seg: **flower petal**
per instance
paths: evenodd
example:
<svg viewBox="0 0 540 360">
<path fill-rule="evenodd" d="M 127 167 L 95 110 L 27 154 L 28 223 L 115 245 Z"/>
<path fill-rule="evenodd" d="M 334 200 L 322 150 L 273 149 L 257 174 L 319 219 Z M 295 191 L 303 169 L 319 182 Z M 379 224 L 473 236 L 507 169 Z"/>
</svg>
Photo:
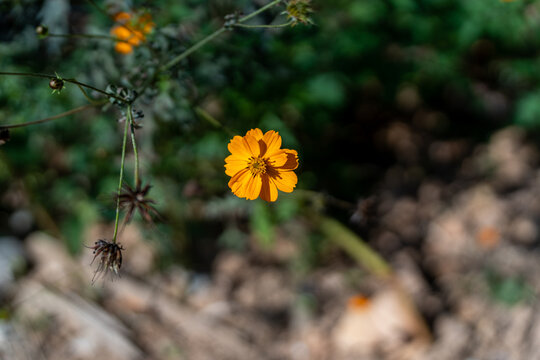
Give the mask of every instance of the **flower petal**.
<svg viewBox="0 0 540 360">
<path fill-rule="evenodd" d="M 287 159 L 285 163 L 283 165 L 279 166 L 278 165 L 279 169 L 286 170 L 293 170 L 297 168 L 299 164 L 298 159 L 298 154 L 295 150 L 285 149 L 284 150 L 287 155 Z"/>
<path fill-rule="evenodd" d="M 270 178 L 268 175 L 263 175 L 261 181 L 262 179 L 262 185 L 261 189 L 260 194 L 261 199 L 266 200 L 264 201 L 272 202 L 277 200 L 278 194 L 277 188 L 275 184 Z"/>
<path fill-rule="evenodd" d="M 233 138 L 228 145 L 228 148 L 231 153 L 231 154 L 240 156 L 241 157 L 245 157 L 246 159 L 252 156 L 248 149 L 246 148 L 244 144 L 243 137 L 239 136 L 234 136 Z"/>
<path fill-rule="evenodd" d="M 298 180 L 296 174 L 292 171 L 286 171 L 284 172 L 279 172 L 278 176 L 274 176 L 271 178 L 274 182 L 279 190 L 286 192 L 292 192 L 297 183 Z"/>
<path fill-rule="evenodd" d="M 247 181 L 249 176 L 251 175 L 248 169 L 244 169 L 235 174 L 230 180 L 228 184 L 234 194 L 240 197 L 244 197 L 245 189 L 244 183 Z"/>
<path fill-rule="evenodd" d="M 257 139 L 251 135 L 247 135 L 243 137 L 243 142 L 244 146 L 249 152 L 251 156 L 255 157 L 255 158 L 259 156 L 261 152 L 261 148 Z"/>
<path fill-rule="evenodd" d="M 253 129 L 252 129 L 248 131 L 247 131 L 246 135 L 248 135 L 252 136 L 257 140 L 259 140 L 263 138 L 263 134 L 261 130 L 257 128 Z"/>
<path fill-rule="evenodd" d="M 114 20 L 117 22 L 125 22 L 131 18 L 131 14 L 130 14 L 126 12 L 119 12 L 114 16 Z"/>
<path fill-rule="evenodd" d="M 116 52 L 123 54 L 128 54 L 132 52 L 133 50 L 132 46 L 130 44 L 123 42 L 117 42 L 114 48 Z"/>
<path fill-rule="evenodd" d="M 132 37 L 132 33 L 127 27 L 123 26 L 116 26 L 111 29 L 110 34 L 122 40 L 126 40 Z"/>
<path fill-rule="evenodd" d="M 262 140 L 266 143 L 267 149 L 266 153 L 270 155 L 274 153 L 279 150 L 282 144 L 282 139 L 278 132 L 273 131 L 275 130 L 270 130 L 265 133 L 262 139 Z"/>
<path fill-rule="evenodd" d="M 245 197 L 249 200 L 254 200 L 259 197 L 261 190 L 262 183 L 261 176 L 257 175 L 252 175 L 247 182 L 246 187 Z"/>
<path fill-rule="evenodd" d="M 225 172 L 228 176 L 232 176 L 231 177 L 235 175 L 240 171 L 247 168 L 247 162 L 244 161 L 240 162 L 236 161 L 234 162 L 230 162 L 225 165 L 226 170 Z"/>
<path fill-rule="evenodd" d="M 267 157 L 268 162 L 271 166 L 275 168 L 279 168 L 286 164 L 288 157 L 287 152 L 284 150 L 279 150 L 278 152 L 274 152 L 272 155 Z"/>
</svg>

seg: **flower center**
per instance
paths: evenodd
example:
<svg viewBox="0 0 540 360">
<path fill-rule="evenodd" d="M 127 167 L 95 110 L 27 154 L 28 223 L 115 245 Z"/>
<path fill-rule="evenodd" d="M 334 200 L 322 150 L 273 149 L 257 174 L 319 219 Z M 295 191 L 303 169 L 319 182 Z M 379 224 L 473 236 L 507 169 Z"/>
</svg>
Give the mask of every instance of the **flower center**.
<svg viewBox="0 0 540 360">
<path fill-rule="evenodd" d="M 266 167 L 267 167 L 266 163 L 264 159 L 260 157 L 254 158 L 252 157 L 248 163 L 248 167 L 253 175 L 262 174 L 266 173 Z"/>
</svg>

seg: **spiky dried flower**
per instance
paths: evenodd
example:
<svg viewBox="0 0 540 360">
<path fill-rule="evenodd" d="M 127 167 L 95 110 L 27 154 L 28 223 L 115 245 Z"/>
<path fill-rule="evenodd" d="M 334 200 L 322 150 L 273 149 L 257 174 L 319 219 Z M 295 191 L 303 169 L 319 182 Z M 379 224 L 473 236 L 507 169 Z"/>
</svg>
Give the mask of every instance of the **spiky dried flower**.
<svg viewBox="0 0 540 360">
<path fill-rule="evenodd" d="M 93 249 L 94 257 L 91 264 L 99 257 L 100 257 L 98 266 L 95 271 L 94 275 L 92 279 L 92 283 L 101 277 L 106 275 L 110 270 L 117 276 L 122 264 L 122 251 L 124 248 L 120 244 L 113 242 L 109 242 L 103 239 L 100 239 L 93 244 L 95 245 L 87 248 Z"/>
<path fill-rule="evenodd" d="M 286 10 L 282 13 L 287 15 L 287 17 L 291 22 L 291 26 L 295 26 L 299 23 L 308 24 L 314 24 L 309 15 L 314 11 L 311 7 L 311 0 L 291 0 L 286 3 Z"/>
<path fill-rule="evenodd" d="M 149 223 L 153 223 L 153 217 L 160 218 L 160 214 L 154 206 L 155 201 L 147 197 L 148 193 L 152 187 L 148 184 L 143 187 L 139 182 L 135 188 L 130 187 L 129 185 L 124 183 L 122 193 L 118 196 L 120 207 L 126 211 L 125 222 L 126 223 L 130 222 L 136 210 L 139 212 L 143 219 Z"/>
</svg>

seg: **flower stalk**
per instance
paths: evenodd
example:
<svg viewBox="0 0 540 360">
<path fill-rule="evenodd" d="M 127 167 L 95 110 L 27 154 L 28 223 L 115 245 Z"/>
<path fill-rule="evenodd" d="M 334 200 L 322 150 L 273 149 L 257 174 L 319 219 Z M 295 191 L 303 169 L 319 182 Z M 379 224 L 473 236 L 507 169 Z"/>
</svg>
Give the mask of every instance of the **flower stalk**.
<svg viewBox="0 0 540 360">
<path fill-rule="evenodd" d="M 112 241 L 113 244 L 116 244 L 117 242 L 119 223 L 120 207 L 120 193 L 121 195 L 123 181 L 126 149 L 128 129 L 130 125 L 130 121 L 126 120 L 125 122 L 123 139 L 122 148 L 121 162 L 119 180 L 118 188 L 117 193 L 116 210 L 114 230 Z M 131 114 L 131 105 L 127 105 L 127 112 Z"/>
<path fill-rule="evenodd" d="M 75 79 L 68 79 L 62 78 L 63 81 L 87 88 L 91 90 L 95 91 L 108 97 L 114 98 L 124 103 L 128 103 L 129 101 L 123 98 L 117 96 L 113 94 L 108 93 L 105 91 L 97 88 L 88 84 L 80 82 Z M 51 79 L 59 77 L 57 75 L 53 75 L 38 73 L 31 73 L 9 72 L 0 72 L 0 76 L 14 76 L 31 77 L 35 77 Z"/>
<path fill-rule="evenodd" d="M 159 69 L 159 73 L 167 70 L 174 66 L 202 47 L 209 42 L 216 38 L 228 29 L 224 26 L 214 32 L 201 40 L 177 56 L 161 67 Z M 234 25 L 239 26 L 240 24 L 249 20 L 263 12 L 267 10 L 280 3 L 283 0 L 275 0 L 250 14 L 247 15 L 239 19 L 237 24 Z"/>
<path fill-rule="evenodd" d="M 135 127 L 133 119 L 132 111 L 131 106 L 128 106 L 127 111 L 127 122 L 129 122 L 131 137 L 131 142 L 133 147 L 134 157 L 134 178 L 135 186 L 138 187 L 140 186 L 140 182 L 139 157 L 138 152 L 135 135 Z"/>
<path fill-rule="evenodd" d="M 19 124 L 12 124 L 0 125 L 0 129 L 4 129 L 19 128 L 43 123 L 58 119 L 67 116 L 77 113 L 90 108 L 95 105 L 84 105 L 56 115 L 33 121 Z"/>
<path fill-rule="evenodd" d="M 279 28 L 287 27 L 293 24 L 292 20 L 291 22 L 290 20 L 289 22 L 281 24 L 275 25 L 263 25 L 265 24 L 259 25 L 252 25 L 242 24 L 238 23 L 234 25 L 235 27 L 252 29 L 261 28 L 268 28 L 272 29 Z"/>
<path fill-rule="evenodd" d="M 117 37 L 103 35 L 91 34 L 47 34 L 47 37 L 68 38 L 80 38 L 92 40 L 106 40 L 118 42 L 129 42 L 126 40 L 124 40 Z"/>
<path fill-rule="evenodd" d="M 331 240 L 340 247 L 361 265 L 367 269 L 371 273 L 382 278 L 389 278 L 392 274 L 392 270 L 389 264 L 374 250 L 362 239 L 347 228 L 337 221 L 327 217 L 323 217 L 319 222 L 321 231 Z"/>
</svg>

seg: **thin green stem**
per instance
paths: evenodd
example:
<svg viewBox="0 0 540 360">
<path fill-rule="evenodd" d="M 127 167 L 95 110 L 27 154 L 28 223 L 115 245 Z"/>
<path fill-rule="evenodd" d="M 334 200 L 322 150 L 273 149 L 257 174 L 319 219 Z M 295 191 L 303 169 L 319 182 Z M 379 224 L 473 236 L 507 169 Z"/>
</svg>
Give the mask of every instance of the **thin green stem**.
<svg viewBox="0 0 540 360">
<path fill-rule="evenodd" d="M 81 86 L 92 90 L 102 94 L 108 97 L 112 97 L 116 99 L 125 103 L 129 102 L 125 99 L 112 94 L 106 92 L 93 86 L 80 82 L 75 79 L 68 79 L 62 78 L 63 81 Z M 0 72 L 0 75 L 11 76 L 35 77 L 51 79 L 57 78 L 57 76 L 53 75 L 38 73 L 31 73 L 9 72 Z"/>
<path fill-rule="evenodd" d="M 79 107 L 53 116 L 33 121 L 19 124 L 13 124 L 1 125 L 0 123 L 0 129 L 4 129 L 19 128 L 43 123 L 57 119 L 74 114 L 75 113 L 85 110 L 94 106 L 95 105 L 86 105 Z"/>
<path fill-rule="evenodd" d="M 118 188 L 117 192 L 115 221 L 113 238 L 112 239 L 112 243 L 117 243 L 118 230 L 119 226 L 120 202 L 120 198 L 123 181 L 125 160 L 126 148 L 127 140 L 127 136 L 129 125 L 130 125 L 128 120 L 126 120 L 125 123 L 123 139 L 122 150 L 120 171 Z M 127 108 L 128 113 L 131 112 L 131 105 L 128 105 Z"/>
<path fill-rule="evenodd" d="M 226 31 L 226 27 L 224 26 L 212 33 L 195 44 L 177 56 L 161 67 L 160 67 L 158 72 L 162 72 L 167 70 L 186 58 L 194 52 Z M 274 6 L 281 2 L 283 0 L 275 0 L 261 8 L 246 16 L 239 19 L 237 24 L 233 25 L 236 26 L 252 18 Z"/>
<path fill-rule="evenodd" d="M 196 51 L 207 43 L 211 41 L 227 30 L 223 27 L 222 27 L 198 42 L 192 46 L 176 57 L 171 60 L 163 66 L 159 68 L 160 72 L 166 71 Z"/>
<path fill-rule="evenodd" d="M 93 6 L 100 12 L 106 16 L 110 18 L 110 15 L 96 3 L 92 0 L 88 0 L 92 6 Z"/>
<path fill-rule="evenodd" d="M 131 139 L 134 155 L 135 160 L 134 177 L 135 186 L 138 188 L 140 185 L 140 179 L 139 175 L 140 171 L 139 164 L 139 157 L 138 152 L 135 135 L 135 130 L 132 112 L 130 107 L 128 107 L 127 114 L 127 119 L 130 125 Z"/>
<path fill-rule="evenodd" d="M 389 264 L 372 248 L 361 238 L 339 222 L 333 219 L 326 217 L 322 217 L 319 221 L 320 228 L 327 238 L 343 249 L 345 251 L 360 264 L 373 274 L 384 278 L 388 278 L 392 274 L 392 270 Z"/>
<path fill-rule="evenodd" d="M 195 113 L 201 118 L 205 120 L 212 125 L 217 128 L 219 128 L 223 130 L 228 133 L 231 137 L 235 137 L 233 136 L 238 132 L 234 132 L 224 125 L 203 109 L 202 108 L 198 106 L 194 108 Z"/>
<path fill-rule="evenodd" d="M 102 101 L 98 101 L 93 99 L 89 96 L 81 85 L 77 85 L 80 90 L 86 99 L 93 105 L 99 105 L 104 103 Z"/>
<path fill-rule="evenodd" d="M 349 211 L 357 209 L 357 204 L 337 198 L 329 194 L 306 189 L 295 189 L 296 194 L 305 196 L 314 200 L 318 200 L 320 201 Z"/>
<path fill-rule="evenodd" d="M 241 23 L 245 22 L 250 19 L 256 16 L 274 6 L 283 1 L 281 0 L 275 0 L 254 12 L 243 17 L 239 19 L 239 23 Z"/>
<path fill-rule="evenodd" d="M 123 40 L 116 37 L 103 35 L 85 34 L 48 34 L 47 37 L 51 37 L 70 38 L 84 38 L 91 39 L 104 40 L 108 40 L 118 42 L 123 42 L 130 43 L 126 40 Z"/>
<path fill-rule="evenodd" d="M 293 22 L 291 21 L 286 23 L 277 25 L 253 25 L 241 24 L 237 24 L 233 25 L 236 27 L 245 28 L 254 28 L 252 29 L 259 28 L 281 28 L 290 26 Z"/>
</svg>

